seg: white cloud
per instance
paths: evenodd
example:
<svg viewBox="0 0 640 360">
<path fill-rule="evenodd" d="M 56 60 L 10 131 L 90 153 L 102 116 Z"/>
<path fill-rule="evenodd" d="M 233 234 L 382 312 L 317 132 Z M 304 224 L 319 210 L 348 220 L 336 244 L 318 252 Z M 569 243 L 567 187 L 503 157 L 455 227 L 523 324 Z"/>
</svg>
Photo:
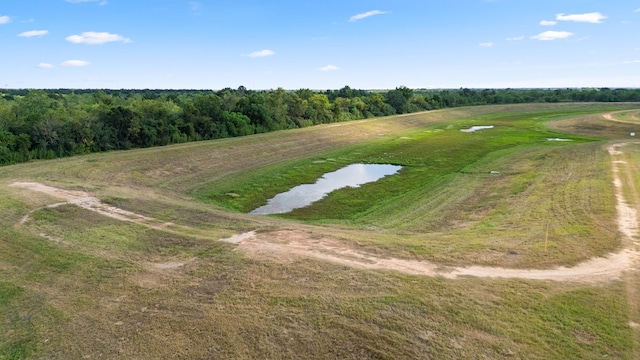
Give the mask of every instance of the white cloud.
<svg viewBox="0 0 640 360">
<path fill-rule="evenodd" d="M 539 22 L 539 25 L 546 26 L 553 26 L 557 24 L 557 21 L 553 21 L 543 20 Z"/>
<path fill-rule="evenodd" d="M 72 35 L 67 37 L 66 40 L 73 43 L 78 44 L 84 44 L 93 45 L 102 44 L 110 42 L 117 42 L 130 43 L 131 40 L 122 36 L 117 34 L 113 34 L 106 32 L 84 32 L 80 35 Z"/>
<path fill-rule="evenodd" d="M 640 64 L 640 60 L 634 60 L 632 61 L 624 61 L 623 64 Z"/>
<path fill-rule="evenodd" d="M 18 34 L 18 37 L 23 37 L 27 38 L 43 36 L 47 34 L 48 34 L 48 30 L 31 30 L 33 31 L 28 31 Z"/>
<path fill-rule="evenodd" d="M 523 36 L 520 36 L 516 37 L 509 37 L 505 39 L 508 41 L 519 41 L 524 40 L 525 37 Z"/>
<path fill-rule="evenodd" d="M 479 46 L 482 47 L 491 47 L 495 44 L 492 42 L 483 42 L 485 43 L 480 43 Z"/>
<path fill-rule="evenodd" d="M 639 8 L 634 11 L 635 12 L 639 12 L 640 14 L 640 8 Z"/>
<path fill-rule="evenodd" d="M 37 66 L 40 68 L 45 69 L 49 69 L 55 67 L 51 64 L 47 63 L 41 63 Z"/>
<path fill-rule="evenodd" d="M 352 16 L 349 20 L 349 22 L 355 22 L 372 16 L 386 14 L 389 12 L 377 10 L 372 10 L 374 11 L 370 11 Z"/>
<path fill-rule="evenodd" d="M 266 57 L 275 55 L 275 52 L 271 50 L 267 49 L 263 49 L 265 50 L 256 51 L 249 54 L 248 56 L 254 58 Z"/>
<path fill-rule="evenodd" d="M 607 17 L 598 12 L 592 12 L 594 13 L 577 14 L 565 15 L 561 13 L 556 15 L 556 20 L 561 21 L 585 22 L 590 23 L 601 23 Z"/>
<path fill-rule="evenodd" d="M 65 61 L 61 64 L 62 66 L 73 67 L 82 67 L 87 66 L 91 63 L 90 62 L 82 60 L 69 60 Z"/>
<path fill-rule="evenodd" d="M 330 64 L 325 66 L 317 69 L 320 71 L 327 72 L 331 71 L 335 71 L 340 70 L 340 68 L 336 66 Z"/>
<path fill-rule="evenodd" d="M 560 39 L 564 39 L 574 35 L 573 33 L 564 31 L 547 31 L 531 37 L 533 39 L 544 41 L 550 41 Z"/>
<path fill-rule="evenodd" d="M 8 16 L 0 16 L 0 25 L 3 24 L 7 24 L 7 23 L 11 22 L 11 18 Z"/>
</svg>

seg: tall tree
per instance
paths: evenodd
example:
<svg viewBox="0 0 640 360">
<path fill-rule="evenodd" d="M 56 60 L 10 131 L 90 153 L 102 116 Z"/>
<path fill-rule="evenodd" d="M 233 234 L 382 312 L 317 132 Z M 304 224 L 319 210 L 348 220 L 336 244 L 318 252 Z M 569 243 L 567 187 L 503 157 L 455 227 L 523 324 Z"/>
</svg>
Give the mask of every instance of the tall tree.
<svg viewBox="0 0 640 360">
<path fill-rule="evenodd" d="M 413 90 L 403 86 L 389 91 L 386 95 L 386 102 L 390 105 L 395 109 L 397 113 L 401 114 L 409 112 L 409 107 L 408 105 L 410 100 L 413 95 Z"/>
</svg>

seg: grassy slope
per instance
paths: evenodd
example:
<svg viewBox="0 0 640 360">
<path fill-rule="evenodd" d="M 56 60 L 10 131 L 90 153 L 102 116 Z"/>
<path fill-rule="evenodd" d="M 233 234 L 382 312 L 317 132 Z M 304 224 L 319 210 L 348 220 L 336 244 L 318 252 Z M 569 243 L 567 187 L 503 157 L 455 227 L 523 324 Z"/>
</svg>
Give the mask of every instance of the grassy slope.
<svg viewBox="0 0 640 360">
<path fill-rule="evenodd" d="M 298 130 L 244 138 L 117 153 L 102 154 L 0 168 L 0 335 L 0 358 L 207 358 L 479 358 L 631 358 L 633 341 L 624 281 L 598 286 L 507 280 L 421 278 L 388 272 L 367 272 L 306 259 L 283 264 L 245 258 L 230 245 L 210 240 L 246 230 L 303 227 L 332 235 L 369 249 L 407 257 L 423 257 L 447 263 L 482 263 L 519 266 L 571 263 L 617 247 L 613 217 L 608 160 L 601 143 L 494 146 L 431 182 L 439 191 L 414 187 L 419 203 L 397 194 L 372 211 L 348 215 L 349 222 L 332 220 L 306 225 L 292 219 L 248 216 L 194 201 L 188 194 L 242 179 L 277 176 L 304 164 L 330 168 L 361 155 L 374 162 L 381 146 L 400 163 L 416 164 L 420 150 L 411 158 L 394 145 L 416 135 L 413 145 L 428 146 L 439 135 L 411 129 L 418 127 L 464 126 L 471 117 L 489 116 L 492 121 L 502 121 L 498 112 L 593 111 L 603 105 L 560 105 L 467 108 Z M 101 199 L 149 216 L 202 229 L 210 239 L 169 233 L 108 219 L 72 206 L 35 210 L 29 223 L 18 225 L 25 213 L 56 201 L 44 195 L 5 186 L 12 182 L 25 180 L 94 191 Z M 568 119 L 553 124 L 556 129 L 581 132 L 583 136 L 621 137 L 629 132 L 629 125 L 604 123 L 596 117 L 582 116 L 580 121 Z M 542 254 L 537 236 L 550 217 L 554 225 L 551 254 Z M 187 263 L 180 269 L 160 269 L 157 265 L 177 261 Z M 478 132 L 478 151 L 495 134 Z M 499 169 L 499 177 L 487 176 L 486 169 Z"/>
<path fill-rule="evenodd" d="M 539 112 L 503 113 L 477 116 L 465 116 L 463 120 L 449 121 L 378 137 L 370 141 L 320 154 L 314 158 L 296 159 L 235 174 L 207 184 L 196 191 L 196 195 L 205 200 L 243 211 L 248 211 L 263 203 L 268 198 L 303 181 L 312 182 L 324 173 L 355 162 L 400 164 L 404 166 L 399 176 L 389 177 L 374 183 L 333 193 L 321 201 L 282 217 L 358 228 L 360 246 L 371 242 L 396 256 L 425 257 L 447 263 L 470 262 L 528 267 L 543 267 L 565 262 L 573 263 L 610 251 L 618 245 L 615 233 L 613 199 L 610 178 L 601 175 L 609 172 L 608 154 L 590 138 L 572 136 L 573 142 L 551 142 L 546 139 L 560 137 L 564 134 L 545 130 L 546 123 L 560 114 L 543 110 Z M 553 225 L 552 253 L 541 253 L 540 248 L 547 224 Z M 493 124 L 496 128 L 471 134 L 458 131 L 471 125 Z M 593 112 L 593 109 L 573 109 L 562 112 L 564 116 Z M 403 240 L 389 242 L 390 236 L 399 234 Z"/>
</svg>

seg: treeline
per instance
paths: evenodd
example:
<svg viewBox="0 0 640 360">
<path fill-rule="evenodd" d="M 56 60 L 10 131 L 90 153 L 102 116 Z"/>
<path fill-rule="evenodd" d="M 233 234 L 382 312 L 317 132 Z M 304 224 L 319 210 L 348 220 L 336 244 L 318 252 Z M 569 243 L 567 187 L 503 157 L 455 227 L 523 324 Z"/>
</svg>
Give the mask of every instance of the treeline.
<svg viewBox="0 0 640 360">
<path fill-rule="evenodd" d="M 503 89 L 415 90 L 403 87 L 387 91 L 356 90 L 347 86 L 339 90 L 315 91 L 304 89 L 293 91 L 282 90 L 254 91 L 243 88 L 216 91 L 194 90 L 85 90 L 67 89 L 45 90 L 5 90 L 0 93 L 0 164 L 9 164 L 38 159 L 48 159 L 92 152 L 159 146 L 177 143 L 241 136 L 279 130 L 305 127 L 319 124 L 469 105 L 528 103 L 541 102 L 640 102 L 640 89 Z"/>
</svg>

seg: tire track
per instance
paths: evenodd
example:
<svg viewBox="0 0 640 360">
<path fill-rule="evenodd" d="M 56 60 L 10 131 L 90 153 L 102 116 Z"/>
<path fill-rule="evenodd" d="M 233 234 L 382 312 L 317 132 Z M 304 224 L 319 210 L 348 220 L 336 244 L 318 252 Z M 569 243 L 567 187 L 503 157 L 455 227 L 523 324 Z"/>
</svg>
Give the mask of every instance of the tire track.
<svg viewBox="0 0 640 360">
<path fill-rule="evenodd" d="M 624 250 L 606 256 L 593 258 L 571 267 L 562 266 L 552 269 L 517 269 L 481 266 L 449 267 L 430 262 L 395 258 L 385 258 L 369 253 L 353 249 L 331 238 L 314 238 L 311 234 L 296 230 L 286 230 L 263 233 L 250 232 L 236 235 L 220 241 L 236 244 L 237 248 L 251 255 L 267 258 L 277 261 L 285 261 L 291 256 L 303 256 L 353 267 L 372 270 L 391 270 L 413 275 L 430 276 L 439 276 L 451 279 L 462 277 L 505 278 L 596 283 L 620 279 L 626 271 L 633 270 L 640 257 L 637 239 L 639 231 L 637 210 L 625 201 L 621 173 L 630 174 L 631 169 L 624 158 L 624 153 L 619 149 L 629 143 L 617 143 L 609 146 L 613 175 L 613 183 L 615 191 L 618 228 L 623 237 Z M 101 203 L 99 199 L 86 192 L 60 189 L 33 182 L 16 182 L 10 186 L 42 192 L 65 200 L 70 204 L 119 220 L 137 223 L 156 229 L 166 230 L 170 227 L 189 228 L 159 221 L 155 219 Z M 29 217 L 24 217 L 22 223 L 27 221 Z M 625 177 L 625 183 L 631 181 Z M 634 204 L 638 204 L 640 200 L 635 200 Z"/>
</svg>

